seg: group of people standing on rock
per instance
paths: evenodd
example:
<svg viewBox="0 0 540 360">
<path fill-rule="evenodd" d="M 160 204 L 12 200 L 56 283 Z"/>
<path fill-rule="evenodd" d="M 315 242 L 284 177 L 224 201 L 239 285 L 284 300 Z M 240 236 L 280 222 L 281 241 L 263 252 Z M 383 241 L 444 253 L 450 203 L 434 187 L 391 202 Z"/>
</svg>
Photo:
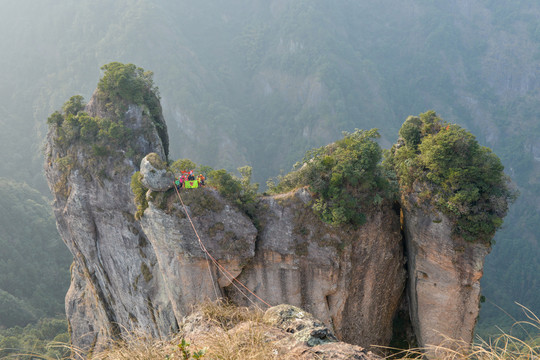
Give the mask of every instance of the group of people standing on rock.
<svg viewBox="0 0 540 360">
<path fill-rule="evenodd" d="M 200 186 L 205 186 L 205 178 L 203 174 L 199 174 L 196 179 L 193 174 L 193 170 L 189 171 L 181 171 L 182 174 L 175 179 L 175 185 L 178 190 L 182 188 L 182 187 L 187 188 L 197 188 Z"/>
</svg>

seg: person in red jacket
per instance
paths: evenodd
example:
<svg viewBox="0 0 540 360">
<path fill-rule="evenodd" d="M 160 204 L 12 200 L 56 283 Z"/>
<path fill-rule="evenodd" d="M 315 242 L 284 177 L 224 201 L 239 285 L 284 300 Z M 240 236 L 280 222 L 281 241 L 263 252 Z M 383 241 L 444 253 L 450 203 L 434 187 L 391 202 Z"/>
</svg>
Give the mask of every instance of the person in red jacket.
<svg viewBox="0 0 540 360">
<path fill-rule="evenodd" d="M 205 177 L 201 174 L 199 174 L 197 178 L 197 182 L 198 181 L 200 185 L 204 186 L 205 184 Z"/>
</svg>

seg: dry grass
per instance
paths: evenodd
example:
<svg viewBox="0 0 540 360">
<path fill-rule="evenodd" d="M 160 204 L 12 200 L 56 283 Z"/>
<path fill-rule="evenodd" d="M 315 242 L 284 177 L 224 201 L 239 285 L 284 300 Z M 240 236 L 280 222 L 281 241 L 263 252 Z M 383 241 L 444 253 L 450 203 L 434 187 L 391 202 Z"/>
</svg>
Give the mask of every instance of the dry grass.
<svg viewBox="0 0 540 360">
<path fill-rule="evenodd" d="M 202 336 L 197 339 L 197 344 L 208 349 L 205 358 L 211 359 L 230 360 L 243 359 L 256 360 L 277 359 L 277 352 L 274 351 L 273 342 L 268 335 L 268 326 L 264 325 L 263 317 L 264 313 L 260 310 L 243 307 L 238 307 L 232 304 L 223 301 L 219 302 L 207 302 L 198 306 L 196 310 L 202 314 L 205 320 L 214 323 L 216 327 L 216 331 L 211 332 Z"/>
<path fill-rule="evenodd" d="M 228 330 L 241 323 L 246 322 L 263 323 L 263 318 L 264 312 L 256 307 L 256 309 L 245 307 L 240 307 L 225 301 L 219 301 L 215 302 L 205 302 L 196 307 L 195 310 L 201 312 L 206 319 L 206 320 L 214 322 L 222 328 Z"/>
<path fill-rule="evenodd" d="M 240 307 L 224 302 L 211 303 L 207 302 L 196 307 L 194 311 L 200 313 L 204 321 L 211 323 L 213 330 L 196 336 L 192 341 L 187 350 L 191 353 L 205 349 L 204 359 L 219 359 L 223 360 L 244 359 L 255 360 L 278 359 L 274 356 L 272 347 L 266 336 L 266 329 L 262 323 L 263 311 Z M 180 346 L 184 337 L 189 335 L 182 331 L 176 336 L 166 340 L 158 340 L 144 334 L 130 333 L 120 342 L 112 343 L 107 350 L 93 354 L 91 359 L 100 360 L 186 359 Z M 238 324 L 242 324 L 241 329 L 234 329 Z"/>
<path fill-rule="evenodd" d="M 540 360 L 540 338 L 534 338 L 534 336 L 529 336 L 529 340 L 523 340 L 509 334 L 503 332 L 499 336 L 485 340 L 479 337 L 473 344 L 446 338 L 440 346 L 430 346 L 423 348 L 412 349 L 401 351 L 397 349 L 390 349 L 397 352 L 388 358 L 397 359 L 423 359 L 427 354 L 429 359 L 462 360 Z M 537 335 L 540 334 L 540 320 L 531 310 L 519 304 L 528 320 L 518 322 L 513 326 L 519 326 L 525 329 L 525 326 L 533 330 Z"/>
<path fill-rule="evenodd" d="M 175 338 L 164 340 L 159 340 L 144 334 L 129 333 L 123 341 L 112 343 L 110 347 L 106 350 L 94 353 L 91 358 L 97 360 L 138 360 L 161 359 L 182 359 L 180 349 L 177 345 L 181 343 L 181 338 Z"/>
<path fill-rule="evenodd" d="M 214 333 L 202 338 L 199 344 L 203 344 L 208 350 L 206 355 L 208 359 L 232 360 L 241 359 L 258 360 L 279 359 L 278 352 L 274 346 L 274 342 L 267 335 L 267 329 L 259 324 L 251 323 L 247 323 L 238 331 L 234 331 L 218 333 Z"/>
<path fill-rule="evenodd" d="M 284 354 L 283 339 L 276 335 L 279 331 L 264 324 L 262 311 L 239 307 L 226 303 L 205 303 L 194 309 L 201 314 L 199 318 L 211 325 L 208 331 L 195 335 L 186 349 L 192 353 L 205 348 L 206 353 L 201 359 L 238 360 L 261 360 L 288 359 L 288 355 Z M 388 359 L 424 359 L 427 354 L 429 359 L 460 360 L 540 360 L 540 339 L 525 341 L 504 333 L 500 336 L 487 340 L 478 339 L 473 345 L 448 338 L 442 345 L 403 351 L 393 348 L 394 354 Z M 128 360 L 173 359 L 182 360 L 187 359 L 180 345 L 185 336 L 191 335 L 182 331 L 173 337 L 165 340 L 158 340 L 146 334 L 127 332 L 121 342 L 112 342 L 107 349 L 90 355 L 92 360 Z M 536 333 L 540 333 L 540 319 L 527 308 L 522 307 L 528 319 L 515 325 L 531 327 Z M 73 355 L 69 359 L 83 359 L 82 352 L 65 344 L 51 343 L 52 347 L 69 347 Z M 30 359 L 29 354 L 10 355 L 9 359 Z M 32 358 L 49 360 L 53 359 L 37 355 Z M 313 359 L 318 359 L 317 355 L 313 353 Z"/>
</svg>

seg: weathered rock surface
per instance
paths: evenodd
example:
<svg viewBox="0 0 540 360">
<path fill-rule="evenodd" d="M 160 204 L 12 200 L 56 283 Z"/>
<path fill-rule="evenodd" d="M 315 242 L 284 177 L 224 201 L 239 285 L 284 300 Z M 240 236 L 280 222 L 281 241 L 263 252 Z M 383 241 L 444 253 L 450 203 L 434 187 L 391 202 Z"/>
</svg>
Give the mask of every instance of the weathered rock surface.
<svg viewBox="0 0 540 360">
<path fill-rule="evenodd" d="M 147 155 L 142 159 L 140 167 L 141 176 L 141 183 L 146 187 L 154 191 L 165 191 L 173 187 L 174 175 L 166 169 L 166 165 L 160 157 L 155 152 Z"/>
<path fill-rule="evenodd" d="M 373 360 L 382 358 L 361 347 L 338 341 L 330 329 L 324 326 L 322 322 L 309 313 L 290 305 L 283 304 L 269 308 L 261 319 L 241 322 L 229 328 L 217 325 L 215 319 L 210 319 L 200 311 L 196 311 L 184 319 L 181 324 L 182 334 L 191 342 L 200 347 L 210 345 L 204 341 L 209 338 L 215 343 L 216 339 L 244 339 L 257 339 L 263 343 L 269 359 L 303 359 L 307 360 L 334 359 L 350 359 Z M 262 342 L 258 337 L 263 337 Z"/>
<path fill-rule="evenodd" d="M 407 250 L 409 279 L 407 288 L 412 326 L 420 346 L 439 345 L 447 338 L 471 342 L 479 312 L 480 284 L 485 256 L 490 252 L 490 245 L 468 242 L 452 236 L 452 225 L 447 217 L 425 204 L 419 204 L 416 197 L 413 193 L 403 203 L 404 230 Z"/>
<path fill-rule="evenodd" d="M 171 209 L 161 209 L 151 200 L 141 220 L 141 226 L 157 256 L 157 262 L 167 299 L 171 303 L 175 318 L 180 319 L 191 311 L 193 305 L 206 300 L 215 300 L 223 296 L 223 288 L 231 284 L 231 280 L 239 275 L 245 263 L 254 256 L 256 229 L 249 219 L 234 207 L 224 201 L 214 188 L 191 189 L 188 193 L 182 191 L 182 196 L 197 232 L 196 234 L 190 221 L 184 213 L 184 209 L 178 202 L 174 193 L 169 194 L 168 201 L 175 201 Z M 228 272 L 224 274 L 216 269 L 208 255 L 203 250 L 203 246 Z M 197 233 L 204 242 L 200 243 Z"/>
<path fill-rule="evenodd" d="M 100 346 L 125 331 L 142 330 L 155 336 L 164 335 L 177 328 L 176 319 L 172 315 L 171 306 L 163 292 L 162 278 L 156 268 L 157 261 L 155 253 L 134 216 L 135 207 L 129 181 L 144 154 L 154 152 L 163 158 L 167 158 L 163 145 L 168 140 L 160 136 L 153 121 L 138 106 L 130 105 L 122 120 L 124 125 L 133 131 L 135 139 L 132 144 L 135 154 L 131 157 L 126 156 L 124 149 L 118 148 L 108 155 L 98 158 L 93 154 L 91 146 L 75 142 L 67 147 L 56 146 L 56 129 L 51 128 L 47 137 L 45 173 L 54 195 L 53 207 L 60 235 L 74 256 L 71 285 L 66 297 L 66 310 L 74 346 L 88 350 Z M 85 110 L 92 116 L 113 118 L 95 94 Z"/>
<path fill-rule="evenodd" d="M 371 213 L 366 224 L 357 229 L 345 227 L 336 228 L 322 222 L 308 205 L 312 198 L 307 190 L 301 189 L 294 192 L 262 199 L 261 213 L 257 215 L 261 225 L 255 258 L 240 275 L 240 280 L 271 304 L 285 302 L 302 308 L 311 313 L 334 331 L 341 340 L 364 346 L 375 344 L 388 344 L 392 335 L 392 321 L 405 285 L 405 268 L 398 215 L 387 202 Z M 231 288 L 229 294 L 237 302 L 247 304 L 244 299 Z"/>
<path fill-rule="evenodd" d="M 278 305 L 271 308 L 266 311 L 263 319 L 269 324 L 281 329 L 288 333 L 293 334 L 296 340 L 309 346 L 315 346 L 333 342 L 337 342 L 337 339 L 329 328 L 310 314 L 297 307 L 289 305 Z"/>
<path fill-rule="evenodd" d="M 66 298 L 66 310 L 74 345 L 87 351 L 104 346 L 108 339 L 121 337 L 125 331 L 142 331 L 154 336 L 166 336 L 178 330 L 178 325 L 196 303 L 209 299 L 226 298 L 240 305 L 251 305 L 233 280 L 238 279 L 271 305 L 288 303 L 311 312 L 320 322 L 321 327 L 310 337 L 320 340 L 319 350 L 322 358 L 342 352 L 335 343 L 321 344 L 334 337 L 324 329 L 330 329 L 338 339 L 362 346 L 388 345 L 393 335 L 392 323 L 402 299 L 407 281 L 403 242 L 398 208 L 390 202 L 366 206 L 367 223 L 360 227 L 333 227 L 322 222 L 309 205 L 312 199 L 307 189 L 259 199 L 256 223 L 211 187 L 181 191 L 183 206 L 171 186 L 173 178 L 159 162 L 167 160 L 167 134 L 139 105 L 129 105 L 121 120 L 133 133 L 133 152 L 118 147 L 97 159 L 91 146 L 82 142 L 58 147 L 54 125 L 48 133 L 46 175 L 54 196 L 54 210 L 60 234 L 74 256 L 71 286 Z M 470 341 L 478 311 L 479 285 L 484 257 L 489 249 L 483 246 L 463 243 L 451 239 L 450 224 L 425 210 L 412 206 L 403 209 L 408 259 L 408 292 L 411 323 L 421 346 L 438 343 L 443 335 Z M 132 174 L 140 169 L 142 174 L 142 184 L 150 189 L 146 195 L 148 203 L 139 221 L 134 218 L 136 207 L 130 185 Z M 95 95 L 85 109 L 92 116 L 115 118 Z M 313 353 L 302 350 L 296 356 L 307 359 Z M 219 262 L 225 271 L 218 271 L 213 259 Z M 249 294 L 251 302 L 263 304 Z"/>
</svg>

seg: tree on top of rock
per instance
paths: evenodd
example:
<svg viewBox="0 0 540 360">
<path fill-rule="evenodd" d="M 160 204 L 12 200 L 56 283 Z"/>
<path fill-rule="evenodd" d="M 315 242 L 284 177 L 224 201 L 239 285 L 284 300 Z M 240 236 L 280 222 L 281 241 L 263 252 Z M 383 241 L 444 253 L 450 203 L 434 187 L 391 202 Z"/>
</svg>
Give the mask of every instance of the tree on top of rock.
<svg viewBox="0 0 540 360">
<path fill-rule="evenodd" d="M 516 194 L 510 187 L 510 181 L 503 171 L 504 168 L 499 159 L 489 148 L 479 145 L 474 135 L 457 125 L 444 122 L 433 110 L 419 115 L 407 118 L 399 132 L 401 138 L 391 150 L 385 162 L 396 172 L 401 190 L 404 194 L 419 191 L 420 201 L 429 201 L 450 218 L 454 223 L 454 233 L 468 240 L 489 241 L 501 225 L 508 209 L 508 203 L 514 199 Z"/>
<path fill-rule="evenodd" d="M 111 99 L 120 98 L 136 104 L 142 104 L 145 100 L 147 92 L 151 92 L 158 96 L 158 88 L 154 85 L 153 78 L 153 72 L 145 70 L 133 64 L 124 64 L 117 62 L 112 62 L 101 67 L 101 69 L 105 71 L 104 75 L 100 80 L 98 84 L 98 89 L 101 96 Z"/>
</svg>

